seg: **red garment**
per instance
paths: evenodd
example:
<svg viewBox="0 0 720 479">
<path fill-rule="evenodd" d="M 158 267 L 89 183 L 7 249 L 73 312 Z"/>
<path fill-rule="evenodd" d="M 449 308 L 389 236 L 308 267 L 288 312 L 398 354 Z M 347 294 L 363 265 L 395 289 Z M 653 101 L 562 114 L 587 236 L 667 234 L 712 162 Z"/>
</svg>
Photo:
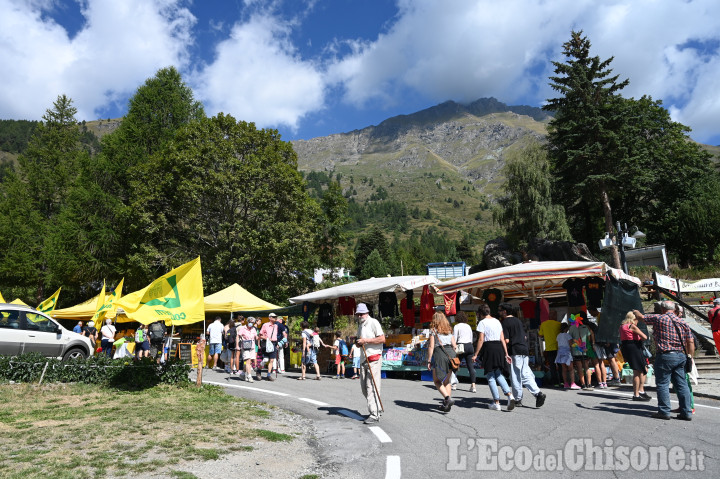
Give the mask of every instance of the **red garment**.
<svg viewBox="0 0 720 479">
<path fill-rule="evenodd" d="M 415 327 L 415 305 L 411 301 L 409 309 L 407 306 L 407 298 L 403 298 L 400 303 L 400 310 L 402 314 L 403 318 L 403 322 L 405 327 Z"/>
<path fill-rule="evenodd" d="M 522 311 L 524 319 L 531 319 L 535 318 L 536 302 L 528 300 L 524 300 L 519 305 Z"/>
<path fill-rule="evenodd" d="M 457 293 L 451 293 L 443 295 L 445 308 L 445 313 L 448 317 L 456 314 L 457 302 Z"/>
<path fill-rule="evenodd" d="M 711 330 L 714 332 L 720 330 L 720 306 L 716 306 L 708 313 L 708 317 L 711 324 Z"/>
<path fill-rule="evenodd" d="M 345 297 L 339 297 L 339 309 L 341 315 L 352 316 L 354 315 L 356 307 L 356 300 L 352 297 L 347 296 Z"/>
<path fill-rule="evenodd" d="M 543 298 L 539 298 L 538 301 L 540 319 L 540 323 L 541 323 L 549 319 L 549 316 L 550 308 L 548 300 L 547 300 Z"/>
<path fill-rule="evenodd" d="M 421 297 L 420 310 L 420 322 L 424 323 L 432 321 L 432 317 L 434 313 L 434 297 L 432 293 L 430 293 L 428 285 L 424 285 Z"/>
</svg>

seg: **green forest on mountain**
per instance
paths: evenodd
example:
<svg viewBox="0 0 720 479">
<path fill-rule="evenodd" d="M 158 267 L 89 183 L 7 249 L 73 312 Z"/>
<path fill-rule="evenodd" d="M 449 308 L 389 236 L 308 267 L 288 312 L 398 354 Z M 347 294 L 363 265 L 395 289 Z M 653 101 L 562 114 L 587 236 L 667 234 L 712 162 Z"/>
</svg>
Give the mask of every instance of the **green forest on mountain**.
<svg viewBox="0 0 720 479">
<path fill-rule="evenodd" d="M 163 68 L 138 88 L 119 127 L 99 139 L 77 118 L 72 99 L 61 94 L 39 122 L 0 120 L 0 150 L 10 154 L 0 161 L 0 290 L 7 299 L 18 297 L 35 305 L 62 285 L 64 305 L 84 300 L 124 277 L 127 291 L 137 289 L 174 267 L 200 255 L 206 291 L 215 291 L 236 282 L 263 298 L 283 304 L 288 297 L 313 289 L 312 269 L 349 266 L 356 277 L 425 273 L 428 262 L 464 261 L 470 265 L 479 263 L 485 242 L 503 233 L 521 251 L 533 237 L 584 242 L 591 247 L 619 221 L 641 227 L 655 243 L 666 243 L 681 264 L 699 266 L 718 262 L 720 235 L 713 217 L 720 208 L 720 176 L 709 155 L 688 137 L 688 127 L 672 121 L 660 102 L 647 97 L 626 99 L 618 94 L 627 83 L 612 75 L 610 61 L 590 56 L 590 41 L 575 31 L 563 46 L 566 62 L 555 62 L 550 84 L 559 95 L 545 106 L 555 114 L 549 125 L 547 143 L 533 142 L 509 156 L 503 171 L 505 182 L 496 203 L 483 199 L 475 211 L 467 211 L 463 197 L 476 187 L 471 184 L 420 194 L 434 197 L 471 221 L 460 227 L 429 206 L 408 203 L 392 195 L 392 185 L 373 184 L 373 177 L 355 177 L 333 171 L 300 172 L 294 148 L 277 133 L 222 113 L 209 118 L 175 68 Z M 357 188 L 372 192 L 358 200 Z"/>
</svg>

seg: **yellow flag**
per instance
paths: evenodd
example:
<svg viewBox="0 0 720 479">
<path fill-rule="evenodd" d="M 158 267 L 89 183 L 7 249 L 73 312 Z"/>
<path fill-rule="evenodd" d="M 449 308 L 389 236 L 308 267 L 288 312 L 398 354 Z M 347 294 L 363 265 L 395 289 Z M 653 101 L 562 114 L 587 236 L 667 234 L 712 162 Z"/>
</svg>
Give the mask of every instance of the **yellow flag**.
<svg viewBox="0 0 720 479">
<path fill-rule="evenodd" d="M 39 305 L 38 305 L 36 309 L 47 314 L 51 313 L 55 308 L 57 303 L 58 297 L 62 288 L 59 288 L 53 295 L 44 301 Z"/>
<path fill-rule="evenodd" d="M 1 293 L 0 294 L 0 303 L 5 303 L 5 301 Z"/>
<path fill-rule="evenodd" d="M 117 308 L 116 302 L 122 295 L 122 291 L 124 280 L 123 278 L 112 293 L 107 294 L 105 290 L 105 283 L 98 299 L 96 309 L 96 311 L 92 319 L 96 324 L 103 321 L 103 320 L 107 314 L 113 311 Z"/>
<path fill-rule="evenodd" d="M 15 304 L 28 306 L 27 304 L 20 299 L 18 298 L 17 298 L 10 303 L 11 304 Z"/>
<path fill-rule="evenodd" d="M 172 324 L 179 325 L 195 323 L 204 320 L 204 301 L 200 257 L 179 267 L 162 276 L 143 289 L 129 294 L 116 301 L 117 307 L 122 307 L 129 319 L 145 324 L 150 324 L 162 319 L 168 325 Z"/>
</svg>

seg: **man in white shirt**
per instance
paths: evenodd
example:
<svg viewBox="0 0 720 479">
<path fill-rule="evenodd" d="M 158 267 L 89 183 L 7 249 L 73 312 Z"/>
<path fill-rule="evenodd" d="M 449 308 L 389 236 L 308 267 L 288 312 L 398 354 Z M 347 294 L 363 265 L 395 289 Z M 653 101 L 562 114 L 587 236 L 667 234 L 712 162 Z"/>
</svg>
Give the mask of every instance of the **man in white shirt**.
<svg viewBox="0 0 720 479">
<path fill-rule="evenodd" d="M 385 337 L 379 322 L 370 316 L 367 306 L 363 303 L 358 303 L 355 315 L 359 321 L 356 344 L 362 348 L 364 345 L 364 351 L 361 355 L 362 365 L 360 369 L 360 380 L 362 393 L 367 399 L 369 415 L 365 420 L 364 424 L 373 424 L 379 422 L 379 416 L 381 407 L 380 402 L 382 355 L 383 344 L 385 343 Z"/>
<path fill-rule="evenodd" d="M 209 356 L 213 358 L 213 369 L 216 369 L 219 357 L 222 350 L 222 338 L 224 331 L 224 327 L 219 316 L 216 316 L 215 321 L 207 328 L 207 332 L 209 339 Z"/>
</svg>

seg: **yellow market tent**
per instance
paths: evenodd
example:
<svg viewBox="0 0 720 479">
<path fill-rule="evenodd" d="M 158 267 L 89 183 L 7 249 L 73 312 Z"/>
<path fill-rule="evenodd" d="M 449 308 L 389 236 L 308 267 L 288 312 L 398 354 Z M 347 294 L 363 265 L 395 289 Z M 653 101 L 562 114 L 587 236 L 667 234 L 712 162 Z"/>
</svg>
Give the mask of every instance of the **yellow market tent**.
<svg viewBox="0 0 720 479">
<path fill-rule="evenodd" d="M 236 283 L 227 288 L 205 297 L 204 302 L 206 312 L 215 312 L 258 311 L 272 310 L 281 309 L 281 307 L 265 301 L 255 296 Z"/>
<path fill-rule="evenodd" d="M 51 314 L 52 317 L 56 319 L 70 320 L 87 321 L 91 320 L 96 311 L 97 306 L 98 294 L 96 296 L 84 302 L 74 306 L 66 308 L 54 310 Z M 111 310 L 106 314 L 105 318 L 111 318 L 115 317 L 115 311 Z"/>
</svg>

